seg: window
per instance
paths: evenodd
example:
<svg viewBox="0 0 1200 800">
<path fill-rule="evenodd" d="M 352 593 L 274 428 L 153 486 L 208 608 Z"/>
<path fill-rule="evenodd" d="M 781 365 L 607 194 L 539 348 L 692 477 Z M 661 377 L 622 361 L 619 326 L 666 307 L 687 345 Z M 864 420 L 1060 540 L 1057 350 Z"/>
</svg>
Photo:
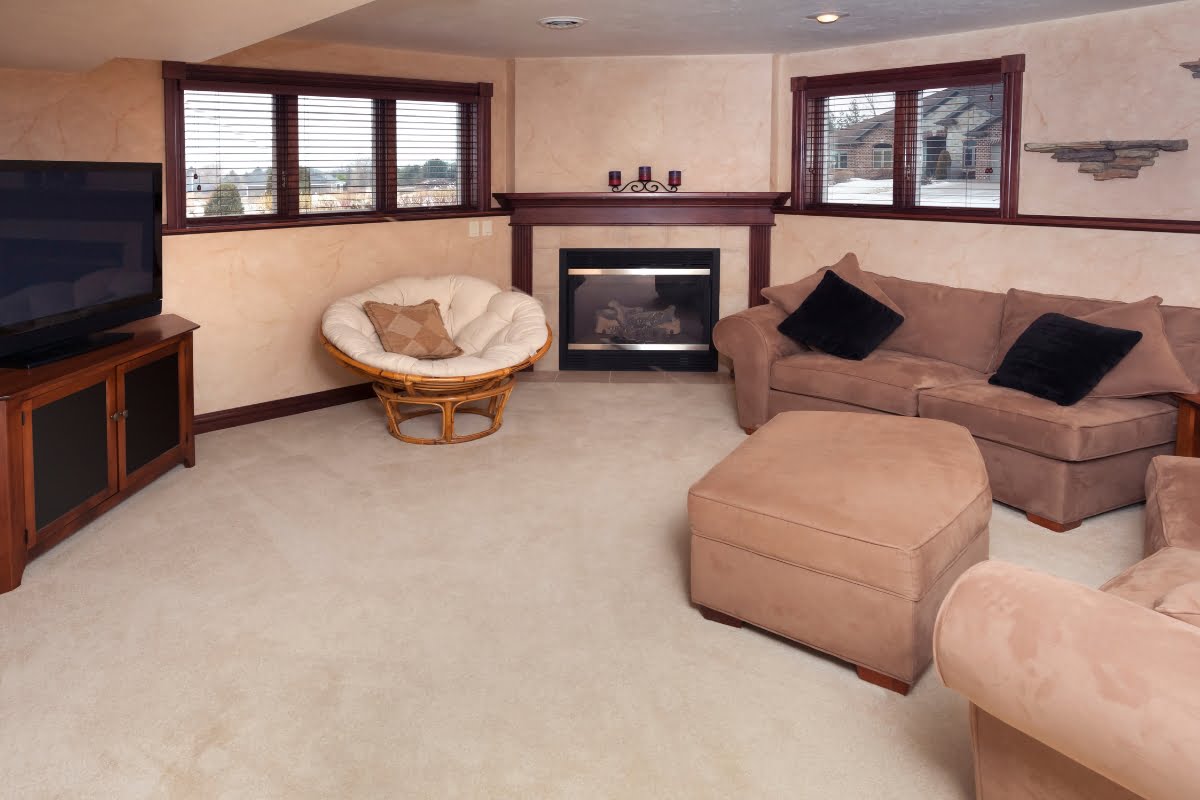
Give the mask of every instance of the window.
<svg viewBox="0 0 1200 800">
<path fill-rule="evenodd" d="M 873 149 L 873 168 L 877 170 L 891 170 L 893 166 L 893 149 L 891 144 L 880 143 L 875 145 Z"/>
<path fill-rule="evenodd" d="M 973 169 L 976 165 L 976 142 L 967 138 L 963 143 L 963 167 L 969 169 Z"/>
<path fill-rule="evenodd" d="M 795 141 L 793 160 L 793 207 L 802 212 L 950 218 L 1015 217 L 1021 81 L 1025 57 L 1009 56 L 999 59 L 810 78 L 793 78 Z"/>
<path fill-rule="evenodd" d="M 165 62 L 167 162 L 165 183 L 168 230 L 210 230 L 427 217 L 487 212 L 490 207 L 490 83 L 470 84 L 219 67 Z"/>
</svg>

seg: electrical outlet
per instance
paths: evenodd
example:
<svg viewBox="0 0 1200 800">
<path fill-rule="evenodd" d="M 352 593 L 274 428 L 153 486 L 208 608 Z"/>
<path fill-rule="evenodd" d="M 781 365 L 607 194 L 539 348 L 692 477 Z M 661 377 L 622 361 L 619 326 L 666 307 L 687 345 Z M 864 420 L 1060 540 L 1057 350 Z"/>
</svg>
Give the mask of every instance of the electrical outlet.
<svg viewBox="0 0 1200 800">
<path fill-rule="evenodd" d="M 468 233 L 469 237 L 474 238 L 479 237 L 480 233 L 480 225 L 478 220 L 470 220 L 468 226 Z"/>
<path fill-rule="evenodd" d="M 482 235 L 486 237 L 487 236 L 491 236 L 493 233 L 493 225 L 492 220 L 482 220 Z"/>
</svg>

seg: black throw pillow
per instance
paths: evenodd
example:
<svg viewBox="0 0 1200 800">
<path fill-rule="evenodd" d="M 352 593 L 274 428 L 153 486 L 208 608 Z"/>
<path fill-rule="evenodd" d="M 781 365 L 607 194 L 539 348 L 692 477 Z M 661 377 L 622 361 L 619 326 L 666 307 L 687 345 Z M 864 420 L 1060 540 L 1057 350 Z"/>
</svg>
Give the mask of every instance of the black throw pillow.
<svg viewBox="0 0 1200 800">
<path fill-rule="evenodd" d="M 831 271 L 826 272 L 816 288 L 799 307 L 778 325 L 779 331 L 797 342 L 845 359 L 862 360 L 873 351 L 903 323 L 904 317 Z"/>
<path fill-rule="evenodd" d="M 991 384 L 1016 389 L 1054 402 L 1063 406 L 1070 406 L 1082 399 L 1138 344 L 1144 334 L 1138 331 L 1103 326 L 1055 313 L 1047 313 L 1035 320 L 1020 336 L 1006 354 L 998 370 L 989 380 Z"/>
</svg>

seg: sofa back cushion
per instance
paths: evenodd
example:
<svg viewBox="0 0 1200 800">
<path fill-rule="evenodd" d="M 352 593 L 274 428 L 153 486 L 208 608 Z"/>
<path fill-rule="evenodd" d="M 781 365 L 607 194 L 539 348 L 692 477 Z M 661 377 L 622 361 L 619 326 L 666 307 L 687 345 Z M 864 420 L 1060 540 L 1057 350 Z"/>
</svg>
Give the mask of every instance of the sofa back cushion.
<svg viewBox="0 0 1200 800">
<path fill-rule="evenodd" d="M 1192 380 L 1200 383 L 1200 308 L 1188 307 L 1164 306 L 1161 309 L 1163 315 L 1167 337 L 1184 369 Z"/>
<path fill-rule="evenodd" d="M 1120 305 L 1120 302 L 1070 296 L 1054 295 L 1010 288 L 1005 304 L 999 344 L 989 371 L 994 371 L 1014 342 L 1034 320 L 1046 313 L 1058 313 L 1075 317 L 1081 317 Z M 1167 338 L 1175 355 L 1192 381 L 1200 380 L 1200 308 L 1162 306 L 1161 310 Z M 885 343 L 885 347 L 892 347 L 890 343 Z"/>
<path fill-rule="evenodd" d="M 880 287 L 903 311 L 905 322 L 881 346 L 887 349 L 940 360 L 982 372 L 989 370 L 997 346 L 1005 307 L 1005 294 L 933 284 L 869 273 Z"/>
</svg>

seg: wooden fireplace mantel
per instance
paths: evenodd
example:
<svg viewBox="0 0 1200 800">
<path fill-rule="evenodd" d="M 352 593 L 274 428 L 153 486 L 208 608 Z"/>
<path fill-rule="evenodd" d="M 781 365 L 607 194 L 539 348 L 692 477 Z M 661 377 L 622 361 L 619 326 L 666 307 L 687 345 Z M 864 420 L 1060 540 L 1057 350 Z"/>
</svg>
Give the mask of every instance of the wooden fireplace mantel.
<svg viewBox="0 0 1200 800">
<path fill-rule="evenodd" d="M 760 290 L 770 284 L 770 228 L 775 224 L 775 215 L 791 195 L 786 192 L 665 192 L 615 193 L 610 191 L 571 193 L 494 193 L 502 209 L 509 211 L 512 229 L 512 281 L 514 288 L 532 293 L 532 227 L 537 226 L 597 226 L 666 225 L 747 226 L 750 230 L 750 253 L 749 306 L 762 304 Z"/>
</svg>

